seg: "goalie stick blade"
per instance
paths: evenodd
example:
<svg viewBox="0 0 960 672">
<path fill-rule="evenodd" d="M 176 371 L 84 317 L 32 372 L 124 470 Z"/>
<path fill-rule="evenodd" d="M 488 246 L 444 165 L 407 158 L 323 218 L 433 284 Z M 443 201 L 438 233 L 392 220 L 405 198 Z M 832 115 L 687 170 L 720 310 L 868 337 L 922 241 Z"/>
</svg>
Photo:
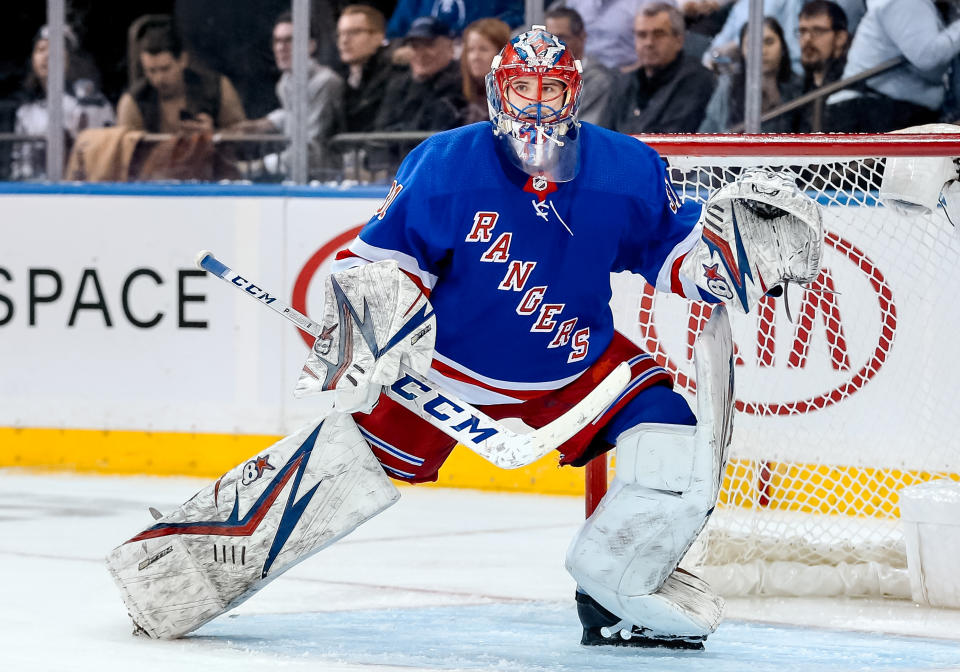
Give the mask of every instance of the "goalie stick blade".
<svg viewBox="0 0 960 672">
<path fill-rule="evenodd" d="M 596 419 L 608 408 L 614 405 L 631 380 L 631 371 L 627 362 L 622 362 L 596 387 L 571 409 L 552 422 L 533 432 L 539 455 L 530 462 L 538 459 L 568 440 L 587 425 Z"/>
</svg>

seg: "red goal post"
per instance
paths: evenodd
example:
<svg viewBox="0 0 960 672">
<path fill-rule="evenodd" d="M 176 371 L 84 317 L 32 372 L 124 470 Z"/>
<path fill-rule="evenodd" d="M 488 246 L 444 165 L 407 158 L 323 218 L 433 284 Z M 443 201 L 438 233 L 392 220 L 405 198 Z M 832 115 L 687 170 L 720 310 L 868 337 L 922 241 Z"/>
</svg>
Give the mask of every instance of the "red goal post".
<svg viewBox="0 0 960 672">
<path fill-rule="evenodd" d="M 736 345 L 737 408 L 731 452 L 717 510 L 683 564 L 696 569 L 724 593 L 825 594 L 876 594 L 908 597 L 910 593 L 897 493 L 904 486 L 940 478 L 960 480 L 960 363 L 953 346 L 960 324 L 954 280 L 960 267 L 960 238 L 941 208 L 929 214 L 904 214 L 881 203 L 878 194 L 885 164 L 892 156 L 932 160 L 960 156 L 960 134 L 817 135 L 672 135 L 638 136 L 668 160 L 670 176 L 681 198 L 702 201 L 745 168 L 761 166 L 789 173 L 823 208 L 826 237 L 822 272 L 810 289 L 790 288 L 791 323 L 779 299 L 765 299 L 752 315 L 731 314 Z M 615 275 L 613 307 L 619 329 L 655 356 L 675 377 L 675 387 L 693 404 L 696 386 L 692 363 L 692 343 L 709 316 L 710 306 L 656 293 L 637 276 Z M 600 458 L 586 468 L 588 516 L 603 494 L 616 461 Z"/>
</svg>

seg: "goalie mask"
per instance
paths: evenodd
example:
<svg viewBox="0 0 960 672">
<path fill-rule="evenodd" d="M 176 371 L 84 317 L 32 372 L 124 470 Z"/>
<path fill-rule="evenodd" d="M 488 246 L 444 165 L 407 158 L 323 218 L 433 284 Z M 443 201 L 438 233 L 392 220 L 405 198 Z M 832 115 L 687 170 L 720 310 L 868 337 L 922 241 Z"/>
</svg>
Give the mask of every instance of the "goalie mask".
<svg viewBox="0 0 960 672">
<path fill-rule="evenodd" d="M 574 58 L 563 42 L 540 26 L 533 26 L 531 30 L 514 37 L 493 60 L 491 70 L 486 77 L 487 100 L 494 134 L 500 149 L 510 162 L 528 175 L 545 177 L 553 182 L 566 182 L 575 178 L 579 165 L 579 123 L 577 119 L 582 83 L 580 62 Z"/>
</svg>

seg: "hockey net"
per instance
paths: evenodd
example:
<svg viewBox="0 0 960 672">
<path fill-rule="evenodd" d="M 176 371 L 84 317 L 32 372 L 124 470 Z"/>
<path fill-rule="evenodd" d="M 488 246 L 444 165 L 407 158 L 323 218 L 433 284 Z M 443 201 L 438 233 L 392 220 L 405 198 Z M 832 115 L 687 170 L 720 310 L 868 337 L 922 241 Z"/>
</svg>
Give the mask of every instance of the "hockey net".
<svg viewBox="0 0 960 672">
<path fill-rule="evenodd" d="M 810 289 L 790 287 L 785 310 L 784 299 L 765 299 L 754 315 L 731 314 L 735 345 L 737 409 L 729 461 L 716 513 L 684 561 L 725 594 L 831 595 L 836 594 L 910 596 L 897 492 L 908 485 L 939 478 L 960 479 L 960 385 L 960 364 L 955 354 L 955 335 L 960 332 L 960 311 L 953 282 L 960 264 L 960 238 L 942 208 L 928 215 L 905 215 L 880 203 L 878 193 L 885 164 L 892 156 L 960 157 L 958 136 L 817 136 L 659 136 L 642 138 L 668 159 L 672 181 L 682 198 L 702 201 L 750 165 L 790 172 L 801 188 L 823 206 L 826 235 L 822 272 Z M 637 276 L 615 277 L 614 307 L 619 329 L 653 354 L 675 377 L 676 388 L 693 403 L 693 341 L 709 315 L 709 306 L 656 293 Z M 597 462 L 588 469 L 588 509 L 595 505 L 616 465 L 613 457 L 608 465 Z"/>
</svg>

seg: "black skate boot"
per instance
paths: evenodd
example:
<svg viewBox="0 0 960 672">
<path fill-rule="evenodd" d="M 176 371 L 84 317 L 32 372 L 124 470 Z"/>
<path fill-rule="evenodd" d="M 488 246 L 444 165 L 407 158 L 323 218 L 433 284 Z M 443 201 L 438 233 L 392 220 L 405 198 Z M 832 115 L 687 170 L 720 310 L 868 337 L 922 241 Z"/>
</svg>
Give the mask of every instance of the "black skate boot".
<svg viewBox="0 0 960 672">
<path fill-rule="evenodd" d="M 578 615 L 583 626 L 582 645 L 591 646 L 628 646 L 648 648 L 659 647 L 675 649 L 703 650 L 706 637 L 673 637 L 651 636 L 649 632 L 637 626 L 632 627 L 629 638 L 624 638 L 619 629 L 612 630 L 621 620 L 602 606 L 588 595 L 578 589 L 576 595 Z"/>
</svg>

